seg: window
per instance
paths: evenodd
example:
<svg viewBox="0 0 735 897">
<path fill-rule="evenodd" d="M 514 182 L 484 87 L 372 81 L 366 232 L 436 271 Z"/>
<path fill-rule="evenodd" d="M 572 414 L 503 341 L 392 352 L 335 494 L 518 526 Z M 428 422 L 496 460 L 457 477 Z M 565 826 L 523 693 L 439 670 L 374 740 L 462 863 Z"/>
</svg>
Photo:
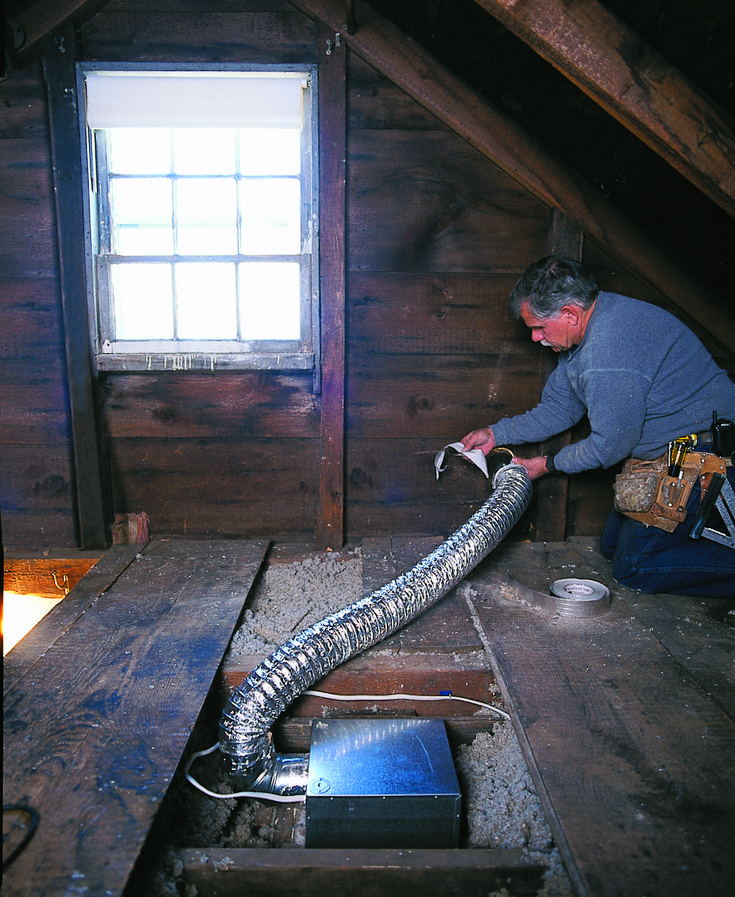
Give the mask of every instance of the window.
<svg viewBox="0 0 735 897">
<path fill-rule="evenodd" d="M 117 69 L 106 67 L 83 67 L 80 72 L 86 99 L 85 132 L 89 172 L 90 300 L 94 321 L 95 357 L 101 370 L 144 370 L 234 368 L 316 369 L 318 334 L 315 149 L 313 103 L 315 73 L 308 69 L 272 71 Z"/>
</svg>

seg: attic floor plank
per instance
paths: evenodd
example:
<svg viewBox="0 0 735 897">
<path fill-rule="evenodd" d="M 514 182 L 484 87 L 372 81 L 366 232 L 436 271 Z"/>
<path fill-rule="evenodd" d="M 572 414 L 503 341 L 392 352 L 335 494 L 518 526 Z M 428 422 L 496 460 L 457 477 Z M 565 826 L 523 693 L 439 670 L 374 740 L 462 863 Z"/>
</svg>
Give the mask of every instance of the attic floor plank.
<svg viewBox="0 0 735 897">
<path fill-rule="evenodd" d="M 39 814 L 38 829 L 29 844 L 4 873 L 3 897 L 18 895 L 117 895 L 122 891 L 181 756 L 239 618 L 250 587 L 267 550 L 268 542 L 149 542 L 119 573 L 110 587 L 96 595 L 83 613 L 21 674 L 4 698 L 4 803 L 31 805 Z"/>
<path fill-rule="evenodd" d="M 708 631 L 693 625 L 690 632 L 681 631 L 682 605 L 662 596 L 637 596 L 613 586 L 610 612 L 594 619 L 561 618 L 495 596 L 488 568 L 480 567 L 471 577 L 478 595 L 472 600 L 491 653 L 494 669 L 569 873 L 580 895 L 615 897 L 644 894 L 650 897 L 731 896 L 735 873 L 732 838 L 735 827 L 735 723 L 702 683 L 715 672 L 698 658 L 707 648 Z M 603 560 L 568 546 L 512 546 L 499 557 L 515 577 L 534 588 L 547 591 L 550 581 L 567 576 L 606 579 Z M 735 653 L 735 633 L 721 626 L 716 656 L 728 669 Z"/>
<path fill-rule="evenodd" d="M 141 549 L 140 545 L 118 545 L 108 550 L 77 584 L 22 640 L 4 659 L 3 672 L 3 690 L 6 695 L 54 642 L 63 636 L 74 623 L 114 582 L 133 561 Z"/>
</svg>

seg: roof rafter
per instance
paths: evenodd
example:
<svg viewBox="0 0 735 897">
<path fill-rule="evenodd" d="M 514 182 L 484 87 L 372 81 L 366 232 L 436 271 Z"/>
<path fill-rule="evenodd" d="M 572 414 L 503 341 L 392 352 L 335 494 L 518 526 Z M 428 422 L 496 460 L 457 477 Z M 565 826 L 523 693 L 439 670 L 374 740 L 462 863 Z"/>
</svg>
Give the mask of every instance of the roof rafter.
<svg viewBox="0 0 735 897">
<path fill-rule="evenodd" d="M 608 203 L 600 192 L 550 158 L 525 130 L 503 113 L 491 107 L 486 100 L 367 4 L 360 4 L 357 29 L 354 34 L 346 33 L 344 0 L 290 0 L 293 5 L 341 34 L 349 47 L 497 165 L 524 187 L 552 208 L 557 208 L 609 251 L 611 255 L 665 295 L 687 315 L 695 319 L 729 351 L 735 350 L 735 321 L 721 313 L 727 306 L 721 295 L 714 293 L 689 271 L 674 254 L 664 248 Z"/>
<path fill-rule="evenodd" d="M 478 5 L 521 39 L 722 208 L 735 217 L 735 134 L 728 119 L 710 99 L 698 90 L 673 66 L 596 0 L 474 0 Z"/>
<path fill-rule="evenodd" d="M 8 4 L 7 13 L 22 30 L 24 34 L 24 41 L 17 49 L 17 54 L 20 59 L 30 57 L 42 43 L 46 37 L 72 19 L 83 22 L 90 18 L 110 1 L 108 0 L 36 0 L 17 13 L 13 13 L 12 4 Z"/>
</svg>

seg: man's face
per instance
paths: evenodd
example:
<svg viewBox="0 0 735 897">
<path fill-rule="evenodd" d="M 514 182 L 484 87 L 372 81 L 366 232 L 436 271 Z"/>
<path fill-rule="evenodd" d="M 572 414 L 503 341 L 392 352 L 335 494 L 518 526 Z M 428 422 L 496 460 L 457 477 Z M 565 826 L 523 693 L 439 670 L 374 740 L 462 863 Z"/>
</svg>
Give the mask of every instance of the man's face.
<svg viewBox="0 0 735 897">
<path fill-rule="evenodd" d="M 542 319 L 535 317 L 528 309 L 528 300 L 521 307 L 521 318 L 531 331 L 532 340 L 550 348 L 557 353 L 568 349 L 577 344 L 574 316 L 564 309 L 555 317 Z"/>
</svg>

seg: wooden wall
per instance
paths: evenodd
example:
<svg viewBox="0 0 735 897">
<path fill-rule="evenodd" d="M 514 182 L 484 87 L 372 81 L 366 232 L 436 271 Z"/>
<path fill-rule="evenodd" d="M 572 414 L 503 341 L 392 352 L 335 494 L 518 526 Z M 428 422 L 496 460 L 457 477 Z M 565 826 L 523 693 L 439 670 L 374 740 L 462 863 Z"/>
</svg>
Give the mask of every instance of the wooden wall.
<svg viewBox="0 0 735 897">
<path fill-rule="evenodd" d="M 344 537 L 350 539 L 402 531 L 446 535 L 485 499 L 487 484 L 476 469 L 454 463 L 437 483 L 433 468 L 434 452 L 471 429 L 536 403 L 549 366 L 547 356 L 507 314 L 507 297 L 519 273 L 552 245 L 552 211 L 356 56 L 343 48 L 347 75 Z M 306 373 L 165 373 L 101 375 L 94 386 L 103 444 L 103 467 L 111 496 L 110 513 L 147 512 L 154 536 L 312 538 L 319 530 L 319 491 L 323 465 L 322 400 Z M 5 548 L 24 550 L 78 546 L 58 258 L 45 86 L 40 64 L 32 63 L 0 83 L 0 375 L 3 384 L 0 483 Z M 217 61 L 300 62 L 323 58 L 322 33 L 316 24 L 282 0 L 229 2 L 214 9 L 204 0 L 114 0 L 80 29 L 78 51 L 84 58 L 108 61 Z M 571 479 L 566 534 L 598 534 L 611 501 L 610 471 Z M 537 501 L 514 536 L 544 539 L 566 530 L 559 513 L 552 529 Z M 586 254 L 608 288 L 624 276 L 587 243 Z"/>
<path fill-rule="evenodd" d="M 76 546 L 76 537 L 72 504 L 73 478 L 70 444 L 70 428 L 59 290 L 59 269 L 53 203 L 46 92 L 38 63 L 21 72 L 11 71 L 0 85 L 0 489 L 3 540 L 6 547 Z"/>
</svg>

